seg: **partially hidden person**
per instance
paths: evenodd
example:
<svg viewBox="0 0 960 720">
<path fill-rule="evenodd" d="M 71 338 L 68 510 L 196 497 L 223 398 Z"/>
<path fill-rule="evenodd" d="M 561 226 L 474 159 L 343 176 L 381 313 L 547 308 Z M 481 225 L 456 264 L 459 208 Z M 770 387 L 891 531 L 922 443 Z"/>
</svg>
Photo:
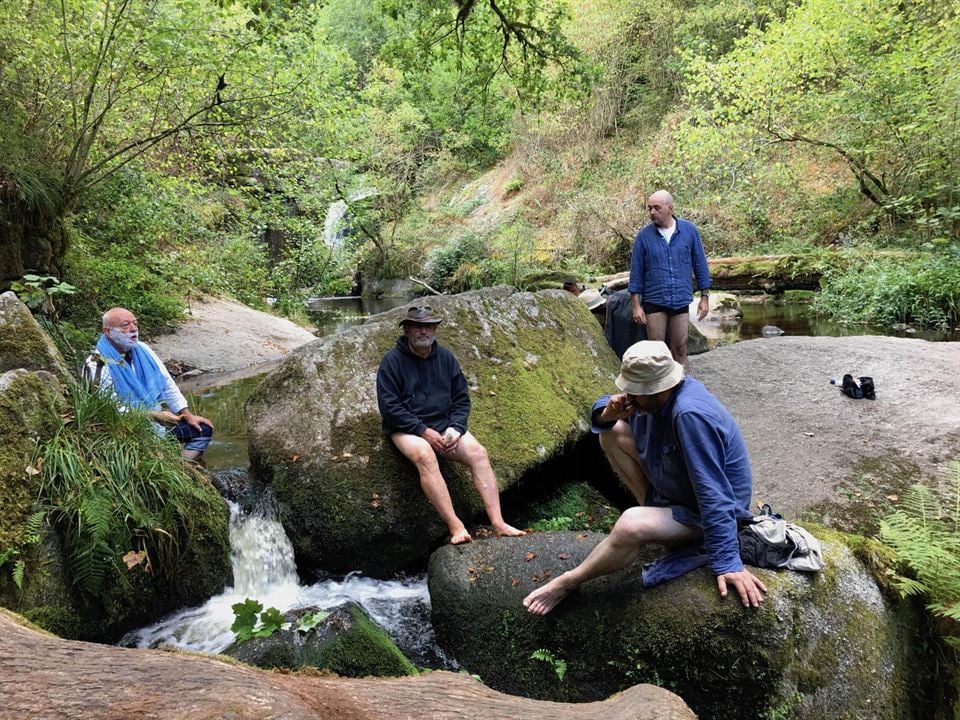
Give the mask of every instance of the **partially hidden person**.
<svg viewBox="0 0 960 720">
<path fill-rule="evenodd" d="M 703 320 L 709 311 L 709 293 L 710 281 L 708 265 L 700 235 L 694 223 L 673 216 L 673 198 L 669 192 L 659 189 L 648 198 L 647 207 L 651 222 L 639 230 L 634 241 L 628 287 L 631 296 L 633 320 L 638 324 L 646 326 L 648 339 L 666 341 L 675 359 L 686 367 L 689 317 L 689 306 L 693 299 L 692 280 L 694 276 L 700 296 L 697 312 L 698 320 Z"/>
<path fill-rule="evenodd" d="M 643 569 L 644 586 L 656 585 L 707 563 L 715 577 L 720 596 L 726 596 L 731 587 L 745 607 L 758 607 L 767 591 L 763 583 L 743 566 L 738 543 L 738 522 L 751 519 L 752 474 L 747 449 L 737 424 L 723 405 L 696 379 L 684 376 L 684 369 L 662 341 L 639 341 L 624 352 L 616 384 L 622 393 L 600 397 L 593 407 L 591 423 L 609 463 L 640 505 L 624 511 L 607 537 L 599 543 L 581 564 L 527 595 L 522 604 L 533 614 L 545 615 L 585 581 L 626 568 L 638 558 L 641 547 L 649 542 L 669 546 L 677 551 Z"/>
<path fill-rule="evenodd" d="M 379 366 L 376 382 L 377 396 L 384 434 L 417 469 L 422 490 L 447 526 L 452 544 L 467 543 L 473 538 L 455 512 L 447 484 L 440 471 L 438 457 L 467 465 L 494 532 L 501 536 L 523 536 L 524 532 L 506 524 L 501 513 L 498 484 L 486 450 L 468 430 L 467 424 L 471 406 L 465 377 L 457 360 L 451 351 L 436 342 L 437 329 L 442 320 L 434 316 L 430 306 L 411 307 L 400 324 L 404 334 L 397 339 L 396 346 L 386 353 Z"/>
<path fill-rule="evenodd" d="M 159 432 L 167 431 L 180 442 L 184 459 L 199 463 L 213 436 L 213 423 L 206 418 L 192 413 L 185 398 L 164 365 L 148 345 L 140 340 L 137 319 L 133 313 L 123 307 L 114 307 L 102 316 L 102 332 L 96 344 L 96 350 L 85 361 L 84 376 L 99 388 L 100 392 L 109 393 L 114 397 L 121 411 L 133 408 L 145 409 Z"/>
</svg>

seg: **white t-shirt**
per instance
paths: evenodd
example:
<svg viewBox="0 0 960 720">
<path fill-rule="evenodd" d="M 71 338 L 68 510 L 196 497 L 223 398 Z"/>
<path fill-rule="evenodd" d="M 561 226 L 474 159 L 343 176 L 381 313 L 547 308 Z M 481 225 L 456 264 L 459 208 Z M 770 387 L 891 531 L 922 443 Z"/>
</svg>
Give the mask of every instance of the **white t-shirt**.
<svg viewBox="0 0 960 720">
<path fill-rule="evenodd" d="M 661 236 L 664 238 L 668 245 L 671 241 L 672 237 L 676 230 L 676 221 L 670 228 L 662 228 L 658 227 L 657 229 Z"/>
</svg>

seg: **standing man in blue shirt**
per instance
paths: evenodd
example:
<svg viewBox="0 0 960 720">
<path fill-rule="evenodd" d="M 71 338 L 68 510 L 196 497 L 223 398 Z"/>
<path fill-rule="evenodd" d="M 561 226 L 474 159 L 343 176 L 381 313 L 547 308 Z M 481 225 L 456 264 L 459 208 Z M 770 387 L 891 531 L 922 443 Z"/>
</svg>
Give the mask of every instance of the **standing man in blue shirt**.
<svg viewBox="0 0 960 720">
<path fill-rule="evenodd" d="M 648 339 L 665 341 L 669 346 L 674 359 L 687 367 L 688 307 L 693 298 L 691 279 L 694 274 L 700 297 L 698 308 L 698 320 L 702 320 L 709 311 L 708 291 L 710 284 L 708 265 L 698 230 L 693 223 L 675 217 L 673 213 L 673 199 L 669 192 L 661 190 L 652 193 L 646 204 L 652 222 L 638 230 L 633 246 L 628 288 L 631 296 L 633 318 L 635 323 L 646 326 Z"/>
<path fill-rule="evenodd" d="M 652 543 L 686 547 L 691 551 L 663 559 L 653 573 L 644 568 L 643 581 L 648 587 L 707 563 L 716 577 L 719 594 L 725 597 L 729 586 L 733 586 L 744 606 L 758 607 L 767 589 L 760 580 L 744 568 L 739 552 L 738 520 L 751 518 L 752 471 L 744 440 L 733 417 L 699 381 L 684 376 L 683 366 L 674 360 L 662 341 L 642 341 L 631 346 L 625 353 L 616 385 L 623 393 L 599 398 L 592 411 L 592 429 L 599 434 L 601 447 L 615 471 L 641 505 L 624 511 L 609 535 L 576 567 L 529 594 L 522 603 L 532 614 L 546 614 L 583 582 L 627 567 L 637 559 L 641 545 Z"/>
<path fill-rule="evenodd" d="M 498 484 L 486 450 L 467 429 L 470 402 L 466 380 L 453 353 L 436 342 L 437 327 L 443 321 L 433 316 L 430 306 L 411 307 L 401 323 L 404 333 L 382 360 L 377 375 L 376 386 L 383 431 L 405 457 L 415 465 L 425 495 L 448 527 L 451 545 L 469 542 L 473 539 L 455 512 L 448 488 L 439 468 L 438 456 L 467 465 L 495 533 L 501 536 L 521 536 L 526 533 L 507 524 L 501 514 Z"/>
</svg>

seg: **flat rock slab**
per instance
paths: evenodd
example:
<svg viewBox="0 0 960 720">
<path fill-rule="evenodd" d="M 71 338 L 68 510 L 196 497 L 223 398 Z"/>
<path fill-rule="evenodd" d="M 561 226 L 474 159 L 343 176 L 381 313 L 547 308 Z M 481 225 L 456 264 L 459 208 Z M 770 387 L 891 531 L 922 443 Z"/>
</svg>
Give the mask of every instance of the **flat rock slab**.
<svg viewBox="0 0 960 720">
<path fill-rule="evenodd" d="M 872 336 L 838 337 L 789 337 L 749 340 L 690 358 L 690 373 L 702 381 L 731 411 L 745 435 L 754 470 L 754 502 L 769 502 L 775 509 L 791 517 L 824 503 L 858 505 L 865 510 L 895 503 L 901 487 L 919 481 L 936 486 L 949 461 L 960 457 L 960 343 L 937 343 L 920 340 Z M 876 400 L 852 400 L 828 381 L 833 377 L 839 382 L 845 373 L 875 378 Z M 844 522 L 834 509 L 821 505 L 822 521 L 855 530 L 856 522 Z"/>
<path fill-rule="evenodd" d="M 229 380 L 243 376 L 242 370 L 275 362 L 294 349 L 317 338 L 313 334 L 287 319 L 251 308 L 235 301 L 218 298 L 209 298 L 192 304 L 186 321 L 172 333 L 148 339 L 150 345 L 165 363 L 180 363 L 206 372 L 230 373 Z"/>
</svg>

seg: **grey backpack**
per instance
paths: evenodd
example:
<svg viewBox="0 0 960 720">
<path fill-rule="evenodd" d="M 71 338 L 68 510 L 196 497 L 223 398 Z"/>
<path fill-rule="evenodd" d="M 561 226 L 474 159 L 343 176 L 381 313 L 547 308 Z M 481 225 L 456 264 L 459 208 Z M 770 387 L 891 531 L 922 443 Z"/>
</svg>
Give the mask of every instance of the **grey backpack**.
<svg viewBox="0 0 960 720">
<path fill-rule="evenodd" d="M 813 572 L 819 571 L 825 566 L 820 542 L 802 527 L 786 522 L 781 516 L 770 514 L 763 514 L 754 517 L 741 528 L 738 536 L 741 558 L 744 563 L 763 568 L 783 568 L 800 571 Z"/>
</svg>

